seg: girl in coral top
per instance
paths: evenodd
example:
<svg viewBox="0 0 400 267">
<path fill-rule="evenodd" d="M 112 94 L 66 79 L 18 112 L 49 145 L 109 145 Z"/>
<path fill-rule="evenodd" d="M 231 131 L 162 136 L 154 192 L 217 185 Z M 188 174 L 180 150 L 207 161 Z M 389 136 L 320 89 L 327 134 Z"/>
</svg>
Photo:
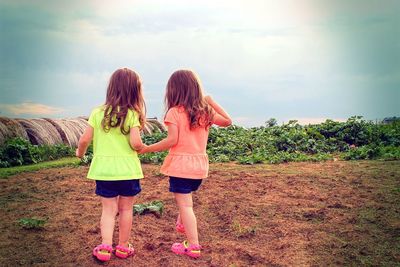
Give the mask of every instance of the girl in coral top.
<svg viewBox="0 0 400 267">
<path fill-rule="evenodd" d="M 200 81 L 196 74 L 192 71 L 188 70 L 178 70 L 172 74 L 168 82 L 166 90 L 165 100 L 167 112 L 165 116 L 164 122 L 168 129 L 168 136 L 160 142 L 145 147 L 139 152 L 142 153 L 161 151 L 169 149 L 169 153 L 165 159 L 161 168 L 160 172 L 169 176 L 170 187 L 169 189 L 174 195 L 179 209 L 179 213 L 176 224 L 176 230 L 181 233 L 185 234 L 187 239 L 181 243 L 174 243 L 171 248 L 174 253 L 179 254 L 184 254 L 196 258 L 200 256 L 201 247 L 199 244 L 196 217 L 193 210 L 192 192 L 196 191 L 199 187 L 203 179 L 207 177 L 209 165 L 206 151 L 209 129 L 212 124 L 224 127 L 231 125 L 231 117 L 209 96 L 204 97 Z"/>
</svg>

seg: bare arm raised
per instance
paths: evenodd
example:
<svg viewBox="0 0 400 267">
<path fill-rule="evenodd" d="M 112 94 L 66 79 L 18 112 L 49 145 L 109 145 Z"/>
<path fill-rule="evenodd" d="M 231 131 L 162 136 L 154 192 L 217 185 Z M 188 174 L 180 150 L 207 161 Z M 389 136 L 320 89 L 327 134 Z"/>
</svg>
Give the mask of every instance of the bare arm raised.
<svg viewBox="0 0 400 267">
<path fill-rule="evenodd" d="M 213 119 L 214 124 L 215 124 L 222 127 L 226 127 L 231 125 L 232 124 L 232 120 L 228 113 L 216 102 L 213 100 L 211 96 L 206 96 L 205 99 L 209 105 L 213 108 L 215 112 L 214 117 L 214 121 Z"/>
</svg>

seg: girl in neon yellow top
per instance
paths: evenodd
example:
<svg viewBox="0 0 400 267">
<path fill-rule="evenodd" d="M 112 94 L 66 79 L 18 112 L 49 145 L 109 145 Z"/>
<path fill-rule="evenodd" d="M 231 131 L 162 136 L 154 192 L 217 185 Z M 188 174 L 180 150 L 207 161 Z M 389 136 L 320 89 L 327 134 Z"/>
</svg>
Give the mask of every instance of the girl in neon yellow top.
<svg viewBox="0 0 400 267">
<path fill-rule="evenodd" d="M 115 255 L 121 258 L 126 258 L 134 253 L 132 245 L 128 242 L 132 225 L 132 212 L 134 196 L 141 192 L 140 181 L 143 175 L 139 159 L 136 151 L 142 149 L 143 145 L 140 135 L 140 129 L 145 124 L 144 102 L 140 77 L 132 70 L 125 68 L 114 71 L 112 75 L 108 86 L 105 104 L 96 108 L 92 111 L 88 121 L 89 125 L 80 139 L 76 154 L 80 158 L 85 154 L 88 146 L 93 139 L 93 159 L 87 177 L 96 180 L 96 194 L 101 197 L 102 207 L 102 212 L 100 224 L 101 228 L 102 244 L 94 248 L 93 255 L 102 261 L 109 261 L 112 251 L 112 240 L 116 215 L 119 214 L 119 243 L 115 251 Z"/>
<path fill-rule="evenodd" d="M 185 233 L 187 240 L 182 243 L 176 243 L 172 245 L 172 251 L 177 254 L 185 254 L 191 257 L 199 257 L 201 248 L 198 240 L 197 223 L 193 208 L 192 192 L 198 189 L 203 179 L 207 177 L 208 173 L 208 159 L 206 150 L 209 128 L 212 124 L 225 127 L 231 125 L 231 117 L 209 96 L 204 97 L 200 81 L 196 74 L 189 70 L 178 70 L 172 74 L 167 85 L 165 97 L 167 112 L 165 116 L 164 122 L 168 128 L 168 134 L 167 138 L 155 144 L 143 148 L 140 153 L 160 151 L 169 149 L 169 153 L 165 159 L 161 168 L 160 172 L 170 177 L 170 192 L 173 192 L 179 209 L 179 213 L 176 225 L 177 232 Z"/>
</svg>

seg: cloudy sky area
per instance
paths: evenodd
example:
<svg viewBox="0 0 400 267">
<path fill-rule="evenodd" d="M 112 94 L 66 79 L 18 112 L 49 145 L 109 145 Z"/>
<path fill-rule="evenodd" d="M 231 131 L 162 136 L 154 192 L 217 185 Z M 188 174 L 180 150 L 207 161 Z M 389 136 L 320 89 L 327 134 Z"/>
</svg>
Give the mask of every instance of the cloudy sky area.
<svg viewBox="0 0 400 267">
<path fill-rule="evenodd" d="M 119 67 L 129 67 L 138 72 L 143 79 L 149 118 L 163 115 L 163 99 L 166 82 L 174 70 L 181 68 L 191 68 L 199 74 L 206 92 L 220 102 L 234 118 L 236 124 L 247 126 L 261 125 L 272 116 L 280 122 L 296 119 L 303 123 L 320 121 L 328 118 L 342 120 L 354 115 L 360 115 L 372 120 L 400 115 L 400 1 L 309 0 L 213 1 L 155 1 L 151 0 L 135 1 L 29 1 L 1 0 L 0 5 L 0 116 L 19 117 L 71 117 L 89 114 L 90 110 L 104 101 L 107 82 L 112 72 Z"/>
</svg>

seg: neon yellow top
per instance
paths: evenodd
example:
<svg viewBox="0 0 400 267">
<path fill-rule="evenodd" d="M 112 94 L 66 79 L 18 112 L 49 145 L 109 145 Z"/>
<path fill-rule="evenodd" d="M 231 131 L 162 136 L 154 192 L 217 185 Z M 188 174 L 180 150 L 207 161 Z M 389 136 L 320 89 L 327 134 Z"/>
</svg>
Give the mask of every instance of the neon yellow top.
<svg viewBox="0 0 400 267">
<path fill-rule="evenodd" d="M 142 179 L 143 175 L 139 158 L 137 152 L 130 147 L 129 139 L 129 135 L 121 134 L 120 127 L 112 128 L 107 132 L 103 130 L 101 123 L 104 117 L 104 106 L 100 106 L 93 110 L 89 118 L 88 123 L 94 128 L 93 141 L 93 157 L 87 177 L 89 179 L 113 181 L 120 180 Z M 139 117 L 136 111 L 132 110 L 128 110 L 125 122 L 125 129 L 130 129 L 134 127 L 140 127 Z"/>
</svg>

